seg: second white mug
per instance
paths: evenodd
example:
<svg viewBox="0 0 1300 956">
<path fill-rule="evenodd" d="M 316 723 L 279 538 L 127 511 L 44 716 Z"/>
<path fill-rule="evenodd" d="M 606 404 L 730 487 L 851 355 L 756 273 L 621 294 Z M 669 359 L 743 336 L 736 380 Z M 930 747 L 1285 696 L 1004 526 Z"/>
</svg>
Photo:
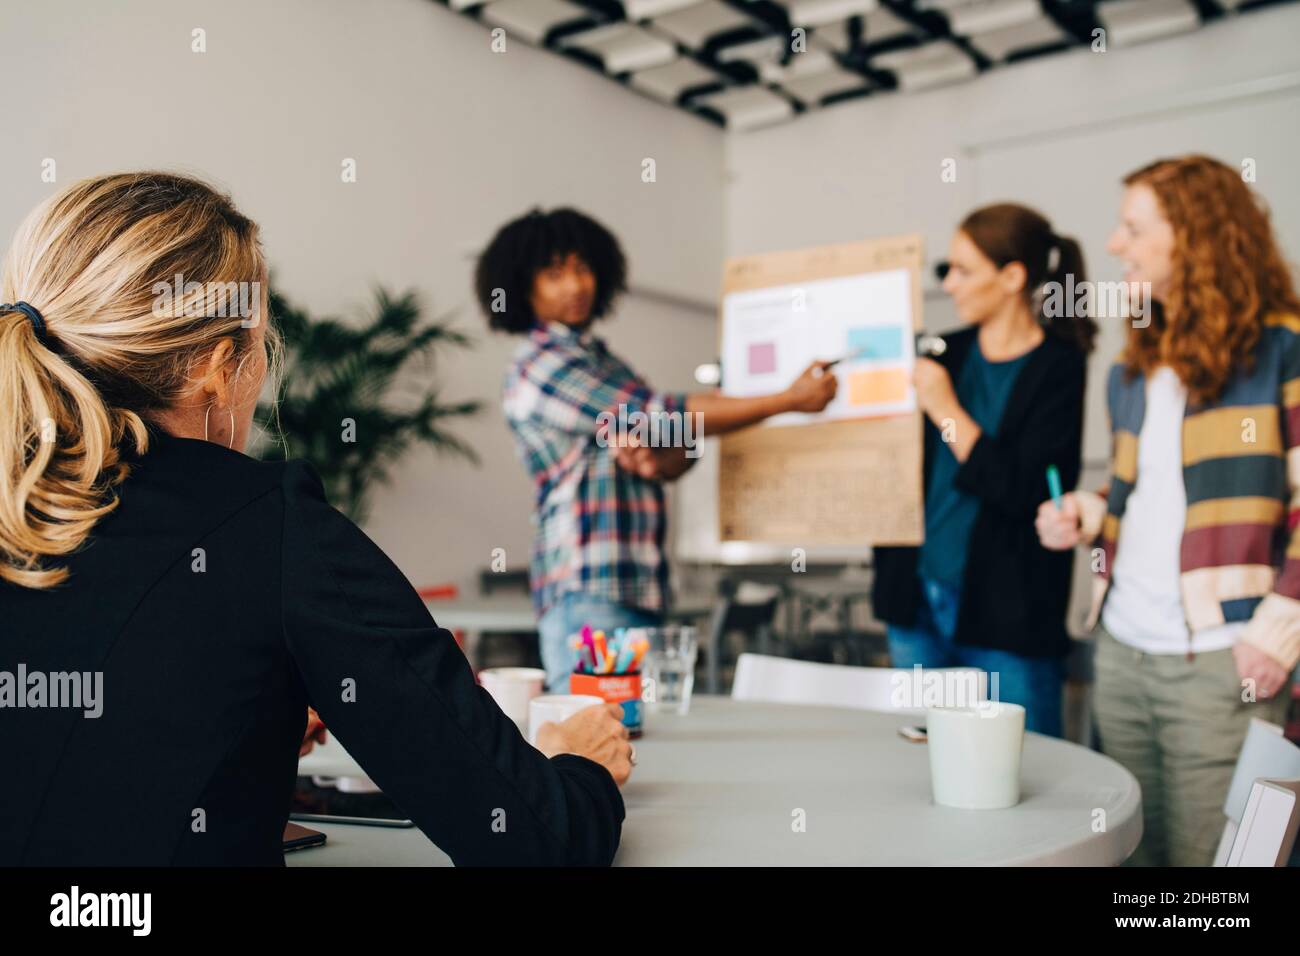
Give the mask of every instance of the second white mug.
<svg viewBox="0 0 1300 956">
<path fill-rule="evenodd" d="M 542 694 L 546 671 L 535 668 L 512 667 L 487 668 L 479 672 L 480 682 L 504 713 L 514 721 L 522 733 L 527 734 L 530 700 Z"/>
<path fill-rule="evenodd" d="M 933 797 L 936 804 L 961 809 L 997 809 L 1011 807 L 1019 802 L 1021 758 L 1024 737 L 1025 709 L 1020 705 L 997 701 L 988 701 L 973 707 L 933 707 L 927 709 L 927 737 Z"/>
</svg>

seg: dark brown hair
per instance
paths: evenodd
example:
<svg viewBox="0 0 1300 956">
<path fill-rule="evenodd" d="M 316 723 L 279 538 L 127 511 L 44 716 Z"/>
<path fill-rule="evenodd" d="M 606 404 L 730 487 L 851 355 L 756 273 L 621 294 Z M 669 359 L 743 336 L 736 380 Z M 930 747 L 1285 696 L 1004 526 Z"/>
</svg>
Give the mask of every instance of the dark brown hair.
<svg viewBox="0 0 1300 956">
<path fill-rule="evenodd" d="M 537 322 L 531 306 L 531 293 L 536 275 L 557 260 L 576 253 L 595 274 L 596 286 L 590 317 L 593 321 L 606 315 L 620 294 L 626 290 L 627 263 L 617 238 L 596 220 L 573 208 L 561 208 L 546 212 L 536 209 L 502 226 L 478 260 L 475 273 L 476 295 L 491 328 L 515 334 L 527 333 Z M 498 295 L 503 301 L 504 309 L 496 308 Z"/>
<path fill-rule="evenodd" d="M 1085 268 L 1081 248 L 1076 240 L 1056 234 L 1049 220 L 1033 209 L 1015 203 L 1000 203 L 982 207 L 969 214 L 959 227 L 985 255 L 1000 268 L 1014 262 L 1022 263 L 1027 275 L 1024 291 L 1026 301 L 1037 313 L 1046 330 L 1077 346 L 1086 353 L 1092 350 L 1098 328 L 1090 315 L 1078 313 L 1072 308 L 1059 315 L 1047 315 L 1044 310 L 1043 286 L 1048 283 L 1065 283 L 1067 276 L 1072 276 L 1076 285 L 1085 281 Z"/>
</svg>

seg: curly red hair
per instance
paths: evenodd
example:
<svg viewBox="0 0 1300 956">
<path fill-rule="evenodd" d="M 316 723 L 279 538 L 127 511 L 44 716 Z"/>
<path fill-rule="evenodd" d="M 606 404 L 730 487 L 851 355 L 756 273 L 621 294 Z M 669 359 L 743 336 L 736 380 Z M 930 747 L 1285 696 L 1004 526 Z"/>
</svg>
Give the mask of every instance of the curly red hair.
<svg viewBox="0 0 1300 956">
<path fill-rule="evenodd" d="M 1131 327 L 1122 360 L 1130 370 L 1147 372 L 1164 363 L 1173 368 L 1195 402 L 1206 403 L 1218 398 L 1233 373 L 1250 368 L 1266 316 L 1277 313 L 1300 314 L 1300 306 L 1291 272 L 1276 241 L 1266 207 L 1246 185 L 1239 170 L 1209 157 L 1194 155 L 1157 161 L 1124 177 L 1125 186 L 1145 185 L 1154 192 L 1175 236 L 1171 287 L 1146 328 Z"/>
</svg>

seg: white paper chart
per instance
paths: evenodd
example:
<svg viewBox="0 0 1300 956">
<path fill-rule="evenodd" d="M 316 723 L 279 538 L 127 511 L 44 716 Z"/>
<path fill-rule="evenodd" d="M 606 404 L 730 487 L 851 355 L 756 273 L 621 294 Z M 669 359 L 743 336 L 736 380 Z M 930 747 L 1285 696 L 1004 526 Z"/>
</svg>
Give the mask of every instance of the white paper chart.
<svg viewBox="0 0 1300 956">
<path fill-rule="evenodd" d="M 786 388 L 813 361 L 847 357 L 832 369 L 840 381 L 837 395 L 823 412 L 817 414 L 787 413 L 768 419 L 770 425 L 795 425 L 818 421 L 886 416 L 912 412 L 917 407 L 911 381 L 914 358 L 911 275 L 906 268 L 728 293 L 723 300 L 723 394 L 745 398 Z"/>
</svg>

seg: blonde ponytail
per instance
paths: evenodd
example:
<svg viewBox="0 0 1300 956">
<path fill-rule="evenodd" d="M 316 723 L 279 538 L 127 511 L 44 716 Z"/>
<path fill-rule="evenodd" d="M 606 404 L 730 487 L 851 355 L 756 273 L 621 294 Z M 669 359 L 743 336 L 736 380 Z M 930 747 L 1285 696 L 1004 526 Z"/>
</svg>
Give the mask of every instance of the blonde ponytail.
<svg viewBox="0 0 1300 956">
<path fill-rule="evenodd" d="M 20 227 L 6 257 L 0 287 L 0 303 L 30 303 L 43 319 L 43 327 L 14 306 L 0 312 L 0 580 L 31 588 L 47 588 L 67 580 L 67 569 L 49 561 L 83 547 L 96 522 L 116 507 L 115 488 L 128 476 L 132 454 L 147 451 L 149 418 L 169 407 L 185 390 L 196 362 L 222 337 L 233 336 L 240 354 L 249 349 L 248 315 L 214 307 L 214 295 L 231 283 L 248 283 L 257 289 L 266 278 L 256 225 L 237 212 L 229 199 L 197 180 L 166 173 L 135 173 L 100 177 L 76 183 L 38 207 Z M 160 289 L 174 286 L 181 294 L 160 299 Z"/>
</svg>

